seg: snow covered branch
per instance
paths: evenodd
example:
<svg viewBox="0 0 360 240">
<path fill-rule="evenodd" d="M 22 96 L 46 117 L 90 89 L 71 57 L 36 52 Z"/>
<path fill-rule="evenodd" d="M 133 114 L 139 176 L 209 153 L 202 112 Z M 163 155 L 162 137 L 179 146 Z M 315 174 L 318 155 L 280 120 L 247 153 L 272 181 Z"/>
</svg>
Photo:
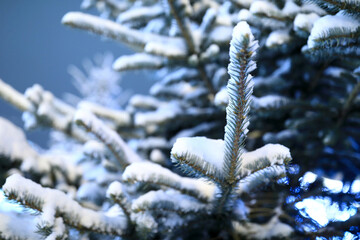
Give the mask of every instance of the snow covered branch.
<svg viewBox="0 0 360 240">
<path fill-rule="evenodd" d="M 7 101 L 22 111 L 29 111 L 32 109 L 32 105 L 30 101 L 22 94 L 17 91 L 9 85 L 4 82 L 4 81 L 0 79 L 0 97 Z"/>
<path fill-rule="evenodd" d="M 190 178 L 182 177 L 174 173 L 168 169 L 160 166 L 160 165 L 148 162 L 140 162 L 138 163 L 134 163 L 127 167 L 123 174 L 122 178 L 124 182 L 132 183 L 139 182 L 159 185 L 172 188 L 179 191 L 184 194 L 190 195 L 203 201 L 209 202 L 213 200 L 215 193 L 215 186 L 211 183 L 196 179 Z"/>
<path fill-rule="evenodd" d="M 187 54 L 187 49 L 184 42 L 181 38 L 172 38 L 149 33 L 145 33 L 140 31 L 128 28 L 120 24 L 111 21 L 87 14 L 79 12 L 69 12 L 62 18 L 62 23 L 69 26 L 82 29 L 102 35 L 127 44 L 136 49 L 142 49 L 149 53 L 172 58 L 184 58 Z"/>
<path fill-rule="evenodd" d="M 91 132 L 108 147 L 120 165 L 122 169 L 125 169 L 130 163 L 142 161 L 142 160 L 122 139 L 116 132 L 105 125 L 102 121 L 95 117 L 92 113 L 81 109 L 77 111 L 74 120 L 78 125 L 82 126 L 89 132 Z"/>
<path fill-rule="evenodd" d="M 0 134 L 3 136 L 7 136 L 7 138 L 0 138 L 0 154 L 4 159 L 8 159 L 12 163 L 20 162 L 19 170 L 41 177 L 43 184 L 52 185 L 57 182 L 52 182 L 63 178 L 69 184 L 75 184 L 79 176 L 80 171 L 77 167 L 69 165 L 62 156 L 58 156 L 51 154 L 39 154 L 34 148 L 30 146 L 26 139 L 24 132 L 20 129 L 4 118 L 0 118 Z M 48 178 L 49 175 L 53 175 L 52 180 Z M 61 173 L 62 176 L 54 173 L 56 172 Z"/>
<path fill-rule="evenodd" d="M 75 109 L 62 101 L 53 96 L 53 94 L 44 90 L 40 85 L 36 84 L 32 87 L 27 89 L 24 95 L 18 92 L 0 79 L 0 96 L 24 112 L 23 117 L 25 123 L 25 127 L 30 129 L 40 125 L 45 126 L 49 126 L 85 142 L 86 138 L 83 132 L 72 125 L 72 119 Z"/>
<path fill-rule="evenodd" d="M 105 214 L 81 207 L 80 205 L 64 193 L 58 190 L 48 188 L 44 188 L 37 184 L 19 175 L 14 174 L 7 179 L 5 185 L 2 187 L 9 200 L 14 200 L 26 206 L 41 212 L 42 214 L 39 220 L 43 225 L 50 226 L 55 226 L 58 216 L 61 216 L 65 224 L 83 231 L 90 231 L 114 235 L 123 235 L 127 227 L 127 221 L 122 217 L 109 217 Z"/>
<path fill-rule="evenodd" d="M 222 140 L 216 140 L 208 139 L 204 137 L 196 137 L 192 138 L 179 138 L 175 143 L 172 149 L 171 153 L 171 157 L 174 163 L 178 164 L 181 169 L 186 173 L 198 177 L 205 177 L 211 180 L 217 184 L 223 184 L 223 175 L 221 167 L 221 161 L 222 151 L 216 151 L 220 149 L 223 142 Z"/>
<path fill-rule="evenodd" d="M 307 45 L 308 49 L 305 50 L 313 54 L 318 51 L 320 55 L 329 56 L 331 55 L 336 56 L 341 56 L 358 57 L 359 53 L 358 49 L 360 37 L 360 21 L 352 16 L 345 15 L 345 12 L 340 12 L 333 16 L 329 15 L 325 16 L 319 19 L 315 22 L 310 35 L 308 39 Z"/>
<path fill-rule="evenodd" d="M 136 213 L 144 211 L 151 211 L 156 212 L 167 211 L 174 212 L 180 215 L 195 213 L 201 213 L 199 212 L 207 213 L 207 205 L 197 202 L 193 199 L 188 196 L 175 192 L 169 190 L 167 191 L 159 190 L 157 191 L 151 191 L 143 195 L 134 201 L 132 205 L 132 211 Z"/>
</svg>

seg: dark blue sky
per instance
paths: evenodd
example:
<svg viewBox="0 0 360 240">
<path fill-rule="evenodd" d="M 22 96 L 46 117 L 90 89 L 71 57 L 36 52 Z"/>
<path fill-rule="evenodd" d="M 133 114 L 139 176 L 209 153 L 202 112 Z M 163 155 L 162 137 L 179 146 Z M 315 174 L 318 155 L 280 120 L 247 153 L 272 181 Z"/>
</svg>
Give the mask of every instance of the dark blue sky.
<svg viewBox="0 0 360 240">
<path fill-rule="evenodd" d="M 112 52 L 116 58 L 123 54 L 132 53 L 120 44 L 109 40 L 105 41 L 101 37 L 90 34 L 84 31 L 74 29 L 61 25 L 61 19 L 64 14 L 70 11 L 79 11 L 81 1 L 74 0 L 0 0 L 0 78 L 22 92 L 28 87 L 36 83 L 40 83 L 44 88 L 53 92 L 56 96 L 60 97 L 66 92 L 77 93 L 71 82 L 71 78 L 67 71 L 68 66 L 73 64 L 79 67 L 84 59 L 91 58 L 97 53 Z M 4 116 L 14 122 L 18 125 L 22 125 L 21 117 L 21 113 L 2 100 L 0 98 L 0 116 Z M 124 76 L 124 78 L 132 78 L 123 80 L 123 87 L 135 89 L 144 78 L 143 73 L 131 75 Z M 39 135 L 39 131 L 27 135 L 36 142 Z"/>
</svg>

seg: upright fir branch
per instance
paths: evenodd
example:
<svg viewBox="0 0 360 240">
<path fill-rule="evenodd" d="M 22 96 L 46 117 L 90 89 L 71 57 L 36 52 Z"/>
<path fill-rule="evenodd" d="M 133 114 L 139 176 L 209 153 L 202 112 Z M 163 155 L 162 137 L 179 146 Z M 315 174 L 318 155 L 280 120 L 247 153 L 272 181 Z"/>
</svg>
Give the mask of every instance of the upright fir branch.
<svg viewBox="0 0 360 240">
<path fill-rule="evenodd" d="M 252 93 L 252 77 L 249 73 L 255 69 L 256 65 L 253 60 L 258 44 L 251 32 L 249 25 L 243 21 L 234 28 L 229 52 L 230 58 L 230 63 L 228 67 L 228 71 L 230 76 L 227 87 L 229 102 L 226 109 L 227 115 L 227 124 L 225 128 L 224 142 L 225 141 L 224 151 L 223 172 L 225 181 L 221 186 L 222 191 L 221 196 L 218 200 L 216 210 L 219 214 L 222 212 L 233 192 L 233 189 L 240 179 L 242 156 L 247 132 L 247 127 L 249 123 L 248 115 L 250 106 L 250 97 Z"/>
<path fill-rule="evenodd" d="M 248 116 L 250 104 L 250 97 L 252 93 L 252 85 L 251 81 L 252 77 L 249 73 L 255 69 L 256 65 L 253 60 L 258 44 L 251 32 L 249 25 L 245 22 L 240 22 L 234 29 L 231 42 L 230 43 L 230 63 L 228 67 L 230 78 L 227 86 L 229 98 L 229 103 L 226 109 L 227 115 L 227 124 L 225 128 L 225 152 L 223 168 L 227 184 L 233 186 L 239 179 L 236 177 L 240 174 L 241 160 L 241 155 L 243 151 L 249 120 Z"/>
</svg>

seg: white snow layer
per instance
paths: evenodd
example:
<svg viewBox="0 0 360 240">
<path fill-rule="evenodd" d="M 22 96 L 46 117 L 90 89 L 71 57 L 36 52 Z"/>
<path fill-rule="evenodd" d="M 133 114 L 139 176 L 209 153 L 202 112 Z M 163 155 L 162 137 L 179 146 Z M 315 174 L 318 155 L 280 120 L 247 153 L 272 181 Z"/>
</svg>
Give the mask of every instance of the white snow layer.
<svg viewBox="0 0 360 240">
<path fill-rule="evenodd" d="M 300 7 L 291 0 L 287 0 L 285 4 L 281 11 L 282 11 L 283 14 L 287 16 L 292 17 L 296 15 L 301 9 Z"/>
<path fill-rule="evenodd" d="M 341 29 L 344 31 L 354 33 L 359 30 L 360 26 L 360 21 L 356 21 L 356 19 L 350 16 L 346 15 L 345 16 L 343 12 L 340 12 L 335 15 L 329 15 L 322 17 L 316 21 L 315 22 L 308 40 L 307 44 L 309 48 L 312 48 L 316 46 L 316 42 L 318 38 L 324 37 L 328 35 L 332 35 L 328 32 L 332 29 Z"/>
<path fill-rule="evenodd" d="M 211 164 L 219 170 L 222 171 L 223 162 L 224 154 L 224 141 L 221 139 L 216 140 L 203 137 L 188 137 L 182 138 L 177 139 L 172 149 L 171 154 L 181 156 L 188 153 L 196 156 Z"/>
<path fill-rule="evenodd" d="M 266 47 L 270 48 L 273 47 L 280 45 L 285 44 L 291 41 L 291 37 L 288 31 L 286 30 L 277 30 L 272 32 L 271 32 L 266 41 Z"/>
<path fill-rule="evenodd" d="M 244 8 L 249 8 L 250 6 L 254 1 L 255 0 L 236 0 L 233 2 L 235 2 L 241 6 L 246 7 Z"/>
<path fill-rule="evenodd" d="M 126 219 L 119 217 L 108 217 L 103 213 L 84 208 L 64 193 L 58 190 L 48 188 L 44 188 L 40 185 L 17 174 L 14 174 L 7 178 L 3 188 L 4 192 L 16 192 L 17 198 L 18 201 L 23 202 L 30 198 L 40 200 L 40 208 L 42 208 L 41 220 L 51 226 L 55 224 L 55 217 L 58 213 L 62 213 L 59 215 L 65 215 L 72 221 L 77 224 L 89 229 L 98 229 L 103 232 L 117 232 L 120 236 L 127 226 Z"/>
<path fill-rule="evenodd" d="M 156 111 L 146 112 L 142 112 L 136 113 L 134 117 L 135 119 L 135 125 L 138 126 L 145 126 L 151 124 L 156 124 L 160 125 L 172 119 L 182 112 L 182 110 L 179 105 L 178 102 L 169 102 L 168 104 L 164 104 L 160 105 L 158 109 Z"/>
<path fill-rule="evenodd" d="M 243 158 L 242 165 L 252 164 L 250 163 L 253 162 L 257 159 L 265 159 L 263 158 L 269 159 L 269 160 L 271 164 L 272 165 L 276 164 L 281 165 L 285 163 L 291 159 L 291 157 L 290 150 L 286 147 L 280 144 L 266 144 L 266 145 L 260 148 L 250 152 L 243 153 L 242 158 Z"/>
<path fill-rule="evenodd" d="M 213 28 L 209 34 L 209 40 L 210 38 L 213 43 L 220 45 L 224 44 L 228 44 L 231 39 L 231 35 L 233 30 L 232 26 L 217 26 Z"/>
<path fill-rule="evenodd" d="M 201 53 L 200 58 L 203 61 L 213 58 L 219 54 L 220 53 L 220 49 L 218 45 L 214 44 L 212 44 L 204 51 L 206 52 Z"/>
<path fill-rule="evenodd" d="M 60 217 L 58 218 L 56 218 L 55 221 L 54 225 L 52 228 L 52 233 L 45 238 L 45 240 L 52 240 L 65 239 L 67 238 L 66 227 L 64 223 L 62 218 Z"/>
<path fill-rule="evenodd" d="M 278 144 L 268 144 L 260 148 L 250 152 L 243 153 L 241 157 L 242 159 L 241 167 L 243 176 L 249 175 L 252 172 L 260 169 L 255 169 L 252 165 L 256 162 L 260 161 L 264 164 L 258 164 L 262 168 L 275 165 L 280 165 L 287 164 L 292 158 L 290 152 L 288 148 L 282 145 Z"/>
<path fill-rule="evenodd" d="M 210 201 L 214 198 L 215 190 L 215 185 L 209 182 L 206 182 L 200 179 L 196 179 L 192 178 L 182 177 L 174 173 L 168 169 L 156 164 L 148 162 L 141 162 L 137 163 L 134 163 L 127 167 L 122 175 L 123 181 L 130 182 L 136 181 L 141 182 L 161 183 L 180 191 L 184 190 L 188 192 L 193 192 L 202 199 L 207 199 L 205 200 Z M 114 185 L 114 193 L 116 189 Z"/>
<path fill-rule="evenodd" d="M 295 31 L 300 30 L 302 30 L 310 33 L 313 27 L 315 21 L 319 19 L 320 17 L 316 13 L 304 14 L 301 13 L 297 14 L 294 20 L 294 29 Z"/>
<path fill-rule="evenodd" d="M 145 52 L 157 55 L 164 56 L 171 58 L 183 58 L 187 56 L 187 49 L 184 42 L 178 39 L 177 39 L 173 41 L 169 38 L 170 39 L 166 39 L 161 42 L 157 41 L 148 42 L 145 46 L 144 51 L 145 49 Z"/>
<path fill-rule="evenodd" d="M 252 3 L 249 10 L 252 14 L 264 14 L 265 16 L 272 17 L 272 16 L 281 17 L 282 15 L 282 13 L 279 8 L 276 7 L 276 5 L 270 2 L 266 1 L 256 1 Z"/>
<path fill-rule="evenodd" d="M 151 109 L 155 109 L 159 107 L 160 105 L 165 104 L 157 99 L 157 98 L 150 96 L 135 94 L 130 98 L 129 103 L 130 106 L 138 108 Z"/>
<path fill-rule="evenodd" d="M 239 21 L 246 21 L 252 17 L 252 13 L 249 13 L 251 12 L 247 9 L 241 9 L 239 12 L 237 17 Z"/>
<path fill-rule="evenodd" d="M 229 97 L 227 91 L 228 90 L 224 87 L 217 93 L 216 94 L 214 100 L 214 104 L 217 106 L 227 106 L 227 105 L 229 101 Z"/>
<path fill-rule="evenodd" d="M 107 193 L 106 191 L 106 195 L 107 197 L 111 197 L 111 195 L 118 196 L 123 194 L 123 188 L 121 183 L 117 181 L 113 182 L 112 182 L 108 188 Z"/>
<path fill-rule="evenodd" d="M 243 21 L 241 21 L 235 26 L 232 33 L 232 37 L 230 49 L 234 44 L 243 42 L 244 35 L 245 36 L 249 37 L 251 43 L 255 40 L 253 35 L 247 22 Z M 249 69 L 248 72 L 251 72 Z M 231 48 L 230 51 L 231 52 L 232 52 Z"/>
<path fill-rule="evenodd" d="M 154 18 L 164 13 L 164 9 L 163 7 L 159 5 L 154 5 L 156 6 L 146 7 L 139 7 L 127 10 L 127 11 L 120 13 L 116 21 L 120 23 L 122 23 L 132 21 L 139 19 L 149 19 Z"/>
<path fill-rule="evenodd" d="M 106 151 L 106 146 L 102 143 L 98 141 L 94 140 L 89 140 L 91 141 L 87 141 L 83 146 L 83 153 L 86 155 L 92 156 L 98 158 L 100 158 Z"/>
<path fill-rule="evenodd" d="M 206 210 L 207 205 L 199 203 L 195 199 L 172 190 L 165 191 L 161 190 L 151 191 L 141 196 L 135 200 L 132 204 L 132 209 L 135 213 L 140 211 L 145 210 L 153 204 L 156 204 L 162 202 L 171 203 L 176 211 L 180 211 L 185 213 L 192 212 L 197 212 L 201 210 Z M 155 209 L 150 209 L 153 210 Z"/>
<path fill-rule="evenodd" d="M 258 110 L 261 109 L 268 109 L 281 107 L 282 105 L 286 105 L 290 100 L 287 98 L 282 96 L 274 95 L 268 95 L 258 98 L 254 96 L 252 96 L 252 100 L 251 105 L 252 109 Z"/>
<path fill-rule="evenodd" d="M 150 213 L 146 212 L 141 212 L 143 213 L 135 214 L 131 214 L 131 217 L 132 221 L 136 222 L 136 224 L 139 228 L 143 228 L 151 230 L 152 232 L 156 232 L 158 227 L 158 225 L 154 218 Z"/>
<path fill-rule="evenodd" d="M 132 55 L 119 57 L 114 63 L 113 66 L 114 70 L 119 71 L 120 71 L 145 68 L 159 68 L 163 66 L 166 60 L 164 57 L 158 56 L 153 55 L 145 53 L 137 53 Z"/>
<path fill-rule="evenodd" d="M 157 149 L 153 149 L 151 152 L 149 157 L 151 161 L 159 164 L 165 164 L 166 162 L 167 157 L 165 155 L 161 150 Z"/>
</svg>

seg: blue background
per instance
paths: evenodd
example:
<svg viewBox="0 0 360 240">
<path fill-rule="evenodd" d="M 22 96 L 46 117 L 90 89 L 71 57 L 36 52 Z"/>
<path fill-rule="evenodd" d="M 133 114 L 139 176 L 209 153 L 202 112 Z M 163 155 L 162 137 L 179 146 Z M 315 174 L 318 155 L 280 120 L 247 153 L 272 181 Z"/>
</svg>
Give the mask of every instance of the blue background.
<svg viewBox="0 0 360 240">
<path fill-rule="evenodd" d="M 71 82 L 72 78 L 67 72 L 68 65 L 74 65 L 80 68 L 84 59 L 88 58 L 92 59 L 96 53 L 111 52 L 116 58 L 123 54 L 128 54 L 132 52 L 119 43 L 96 36 L 83 31 L 61 25 L 61 18 L 69 11 L 80 11 L 81 1 L 69 0 L 0 0 L 0 78 L 14 87 L 21 92 L 35 83 L 40 83 L 44 88 L 53 92 L 56 96 L 61 98 L 65 91 L 79 95 Z M 150 84 L 149 77 L 143 72 L 126 74 L 122 79 L 122 87 L 138 93 L 144 93 Z M 0 99 L 0 116 L 6 117 L 17 125 L 22 127 L 21 112 Z M 28 138 L 42 146 L 46 146 L 46 131 L 40 130 L 26 132 Z M 93 9 L 92 14 L 98 14 Z"/>
</svg>

